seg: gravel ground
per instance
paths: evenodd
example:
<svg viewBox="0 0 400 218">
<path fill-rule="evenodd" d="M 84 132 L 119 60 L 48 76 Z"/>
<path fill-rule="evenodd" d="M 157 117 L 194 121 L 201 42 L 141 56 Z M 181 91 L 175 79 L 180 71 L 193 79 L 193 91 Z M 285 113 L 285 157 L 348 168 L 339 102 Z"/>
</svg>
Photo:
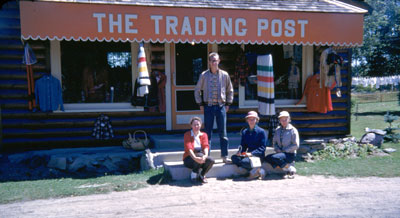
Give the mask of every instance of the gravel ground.
<svg viewBox="0 0 400 218">
<path fill-rule="evenodd" d="M 0 217 L 102 217 L 342 217 L 400 217 L 400 178 L 378 178 L 374 177 L 360 178 L 341 178 L 317 176 L 306 177 L 297 175 L 295 179 L 280 179 L 268 176 L 263 180 L 255 180 L 249 181 L 238 179 L 219 180 L 211 178 L 208 184 L 197 186 L 187 181 L 172 182 L 167 185 L 155 185 L 139 190 L 96 195 L 31 201 L 0 205 Z"/>
</svg>

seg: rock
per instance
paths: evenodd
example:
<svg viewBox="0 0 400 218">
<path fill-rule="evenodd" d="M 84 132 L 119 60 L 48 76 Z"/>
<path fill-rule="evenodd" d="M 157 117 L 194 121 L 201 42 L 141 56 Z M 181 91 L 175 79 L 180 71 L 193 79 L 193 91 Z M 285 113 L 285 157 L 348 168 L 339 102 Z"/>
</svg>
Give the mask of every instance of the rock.
<svg viewBox="0 0 400 218">
<path fill-rule="evenodd" d="M 362 143 L 368 144 L 372 144 L 377 147 L 380 148 L 383 142 L 384 138 L 384 136 L 377 134 L 373 132 L 370 132 L 363 135 L 360 141 Z"/>
<path fill-rule="evenodd" d="M 339 140 L 337 139 L 331 139 L 330 138 L 329 143 L 331 143 L 335 144 L 339 142 Z"/>
<path fill-rule="evenodd" d="M 85 167 L 86 167 L 86 166 L 88 162 L 88 158 L 85 156 L 82 156 L 78 157 L 69 165 L 68 170 L 72 172 L 75 172 Z"/>
<path fill-rule="evenodd" d="M 309 140 L 304 140 L 304 144 L 312 145 L 319 144 L 323 143 L 325 141 L 322 139 L 307 139 Z"/>
<path fill-rule="evenodd" d="M 321 144 L 316 144 L 311 146 L 311 150 L 312 149 L 322 150 L 325 149 L 326 145 L 326 143 L 319 143 Z"/>
<path fill-rule="evenodd" d="M 306 154 L 301 156 L 302 158 L 302 160 L 303 158 L 305 162 L 314 162 L 313 159 L 312 155 L 309 153 Z"/>
<path fill-rule="evenodd" d="M 18 164 L 31 158 L 33 156 L 27 152 L 28 153 L 17 154 L 9 155 L 8 158 L 10 162 L 10 163 L 17 164 Z"/>
<path fill-rule="evenodd" d="M 67 168 L 67 159 L 64 157 L 57 157 L 51 156 L 51 157 L 47 165 L 48 167 L 53 168 L 54 168 L 62 170 L 66 170 Z"/>
<path fill-rule="evenodd" d="M 91 163 L 91 165 L 96 166 L 100 166 L 100 164 L 97 160 L 93 160 L 89 163 Z"/>
<path fill-rule="evenodd" d="M 341 143 L 339 143 L 334 146 L 339 150 L 344 150 L 346 148 L 345 144 Z"/>
<path fill-rule="evenodd" d="M 351 141 L 351 138 L 343 138 L 342 141 L 345 142 Z"/>
<path fill-rule="evenodd" d="M 99 169 L 95 166 L 94 166 L 90 163 L 89 162 L 86 166 L 86 168 L 85 168 L 87 172 L 97 172 L 98 170 Z"/>
<path fill-rule="evenodd" d="M 303 154 L 308 153 L 310 150 L 311 149 L 310 146 L 306 145 L 301 145 L 297 151 L 298 153 Z"/>
<path fill-rule="evenodd" d="M 389 154 L 382 151 L 376 150 L 378 151 L 375 151 L 371 154 L 374 156 L 382 157 L 383 156 L 389 156 Z"/>
<path fill-rule="evenodd" d="M 146 149 L 143 153 L 141 157 L 140 162 L 141 170 L 143 171 L 151 169 L 155 169 L 153 158 L 153 154 L 151 153 L 150 149 Z"/>
<path fill-rule="evenodd" d="M 37 168 L 41 166 L 45 166 L 46 164 L 46 157 L 44 156 L 39 155 L 35 155 L 35 157 L 34 155 L 30 161 L 29 160 L 28 167 L 32 169 L 33 169 Z"/>
<path fill-rule="evenodd" d="M 109 159 L 108 159 L 104 161 L 103 165 L 107 168 L 109 172 L 113 172 L 118 170 L 120 168 L 115 164 L 114 163 L 114 162 Z"/>
<path fill-rule="evenodd" d="M 382 150 L 387 153 L 391 153 L 396 152 L 396 149 L 392 148 L 386 148 Z"/>
<path fill-rule="evenodd" d="M 372 132 L 380 135 L 384 135 L 388 132 L 378 129 L 371 129 L 367 127 L 366 129 L 365 127 L 365 132 L 370 133 L 368 132 Z"/>
</svg>

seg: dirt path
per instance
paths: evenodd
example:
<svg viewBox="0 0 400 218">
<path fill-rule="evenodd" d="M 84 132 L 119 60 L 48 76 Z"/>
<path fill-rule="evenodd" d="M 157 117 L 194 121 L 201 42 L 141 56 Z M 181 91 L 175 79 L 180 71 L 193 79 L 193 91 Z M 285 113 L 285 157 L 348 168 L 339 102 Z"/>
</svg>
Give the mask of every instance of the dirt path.
<svg viewBox="0 0 400 218">
<path fill-rule="evenodd" d="M 261 181 L 220 180 L 210 179 L 208 184 L 201 186 L 192 186 L 186 182 L 176 182 L 169 185 L 157 185 L 135 191 L 119 192 L 97 195 L 33 201 L 0 205 L 0 217 L 90 217 L 241 217 L 390 217 L 400 217 L 400 178 L 377 178 L 373 177 L 365 178 L 328 178 L 320 176 L 304 177 L 298 176 L 292 180 L 288 179 L 284 180 L 271 178 Z"/>
</svg>

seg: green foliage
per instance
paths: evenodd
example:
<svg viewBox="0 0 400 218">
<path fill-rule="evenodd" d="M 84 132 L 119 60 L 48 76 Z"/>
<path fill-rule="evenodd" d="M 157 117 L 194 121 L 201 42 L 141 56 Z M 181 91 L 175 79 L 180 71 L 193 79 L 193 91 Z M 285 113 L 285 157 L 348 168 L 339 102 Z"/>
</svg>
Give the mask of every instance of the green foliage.
<svg viewBox="0 0 400 218">
<path fill-rule="evenodd" d="M 400 74 L 400 4 L 398 0 L 368 0 L 366 1 L 373 9 L 372 14 L 365 16 L 364 23 L 364 37 L 363 46 L 355 49 L 353 53 L 353 59 L 357 64 L 353 69 L 354 75 L 365 76 L 372 76 L 395 75 Z"/>
<path fill-rule="evenodd" d="M 398 121 L 398 116 L 394 115 L 391 115 L 388 110 L 387 112 L 384 116 L 384 121 L 388 123 L 389 123 L 389 128 L 393 127 L 392 126 L 392 122 L 396 121 L 397 119 Z"/>
<path fill-rule="evenodd" d="M 378 152 L 379 149 L 374 146 L 370 144 L 359 144 L 355 142 L 351 141 L 346 141 L 348 142 L 338 143 L 337 144 L 329 143 L 325 148 L 325 149 L 319 151 L 312 154 L 314 160 L 331 160 L 341 158 L 341 159 L 350 158 L 365 157 L 369 155 L 372 155 L 374 152 Z"/>
<path fill-rule="evenodd" d="M 395 115 L 391 115 L 388 110 L 387 112 L 384 116 L 384 121 L 388 123 L 389 123 L 389 127 L 388 127 L 384 130 L 388 133 L 385 136 L 385 141 L 392 141 L 398 143 L 400 140 L 400 134 L 395 132 L 396 130 L 400 130 L 400 128 L 396 128 L 392 127 L 392 123 L 397 120 L 398 120 L 399 117 Z"/>
</svg>

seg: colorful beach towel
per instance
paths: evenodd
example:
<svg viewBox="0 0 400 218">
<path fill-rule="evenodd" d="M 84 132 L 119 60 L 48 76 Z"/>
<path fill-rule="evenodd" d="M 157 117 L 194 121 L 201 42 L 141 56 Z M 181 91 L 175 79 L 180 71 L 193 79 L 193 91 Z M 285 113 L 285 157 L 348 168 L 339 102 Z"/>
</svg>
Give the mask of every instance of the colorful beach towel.
<svg viewBox="0 0 400 218">
<path fill-rule="evenodd" d="M 257 69 L 258 101 L 258 112 L 262 115 L 275 115 L 275 109 L 274 98 L 275 100 L 274 91 L 274 79 L 273 68 L 272 55 L 261 55 L 257 57 Z"/>
</svg>

